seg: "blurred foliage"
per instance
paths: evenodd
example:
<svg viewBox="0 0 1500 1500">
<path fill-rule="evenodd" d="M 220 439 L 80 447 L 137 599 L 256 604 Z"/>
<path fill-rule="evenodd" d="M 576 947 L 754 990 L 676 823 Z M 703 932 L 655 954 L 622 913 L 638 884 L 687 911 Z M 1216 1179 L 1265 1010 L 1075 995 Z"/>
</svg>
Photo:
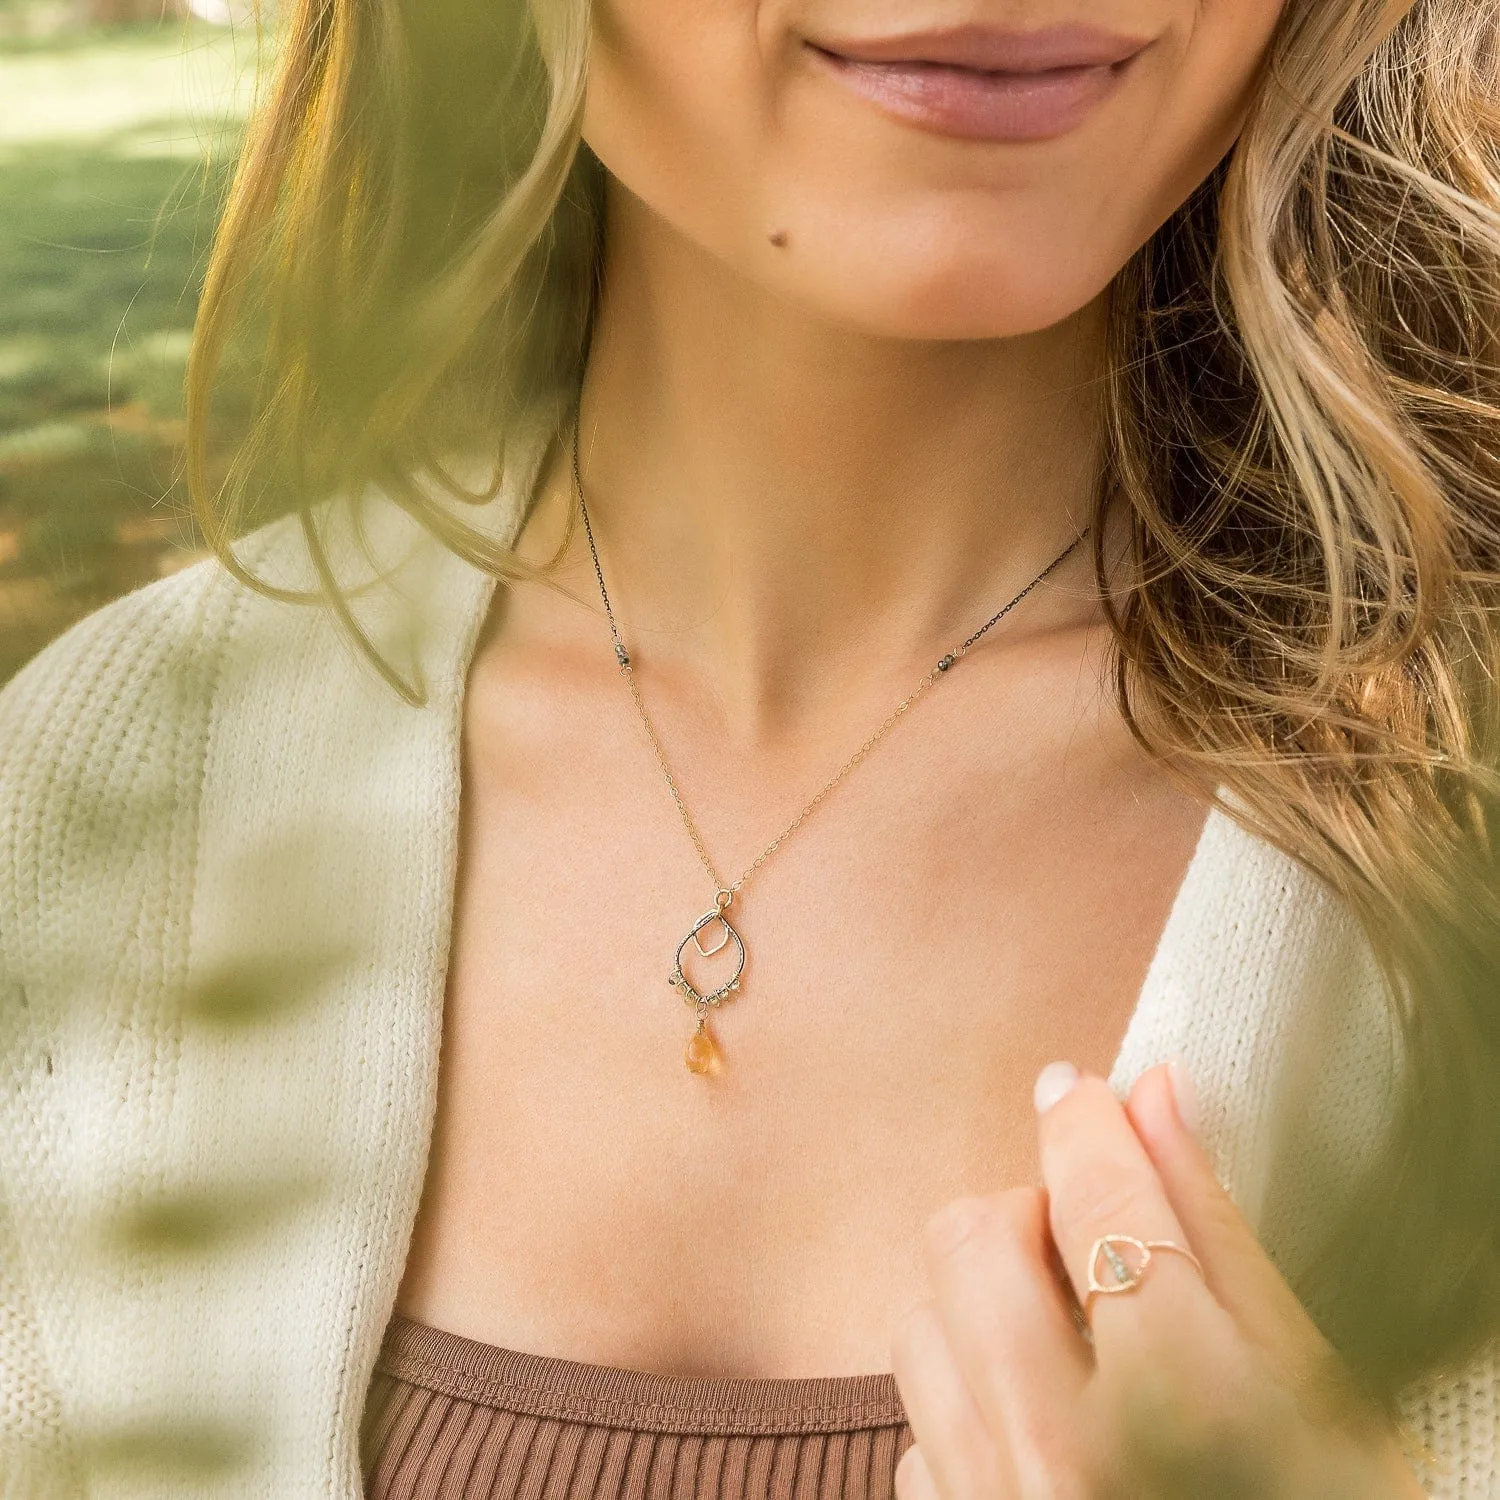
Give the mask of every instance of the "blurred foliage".
<svg viewBox="0 0 1500 1500">
<path fill-rule="evenodd" d="M 277 1020 L 307 1003 L 320 984 L 356 960 L 353 947 L 328 944 L 313 948 L 299 943 L 294 951 L 280 953 L 273 958 L 260 956 L 246 957 L 212 970 L 183 992 L 180 1011 L 186 1020 L 224 1030 L 254 1028 Z"/>
<path fill-rule="evenodd" d="M 195 1254 L 206 1251 L 221 1252 L 229 1239 L 261 1232 L 275 1220 L 316 1199 L 327 1184 L 312 1176 L 278 1181 L 251 1180 L 230 1193 L 221 1185 L 195 1193 L 164 1197 L 134 1206 L 130 1211 L 113 1216 L 104 1227 L 101 1243 L 105 1251 L 127 1257 Z"/>
<path fill-rule="evenodd" d="M 87 1468 L 117 1484 L 124 1481 L 170 1488 L 178 1494 L 185 1483 L 206 1483 L 223 1479 L 246 1465 L 253 1451 L 253 1437 L 247 1432 L 216 1425 L 185 1423 L 147 1424 L 99 1435 L 84 1448 Z"/>
<path fill-rule="evenodd" d="M 178 477 L 183 429 L 181 388 L 199 280 L 253 84 L 257 43 L 253 32 L 175 21 L 109 28 L 42 25 L 53 11 L 32 5 L 41 22 L 0 26 L 0 682 L 67 625 L 105 601 L 200 556 Z M 11 20 L 27 11 L 26 0 L 0 0 L 0 14 Z"/>
</svg>

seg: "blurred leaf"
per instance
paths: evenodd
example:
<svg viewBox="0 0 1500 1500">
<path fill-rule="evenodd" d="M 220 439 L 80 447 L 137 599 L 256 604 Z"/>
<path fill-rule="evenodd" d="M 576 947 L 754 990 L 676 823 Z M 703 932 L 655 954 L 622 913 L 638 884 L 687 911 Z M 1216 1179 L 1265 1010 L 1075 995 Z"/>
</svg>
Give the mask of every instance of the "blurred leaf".
<svg viewBox="0 0 1500 1500">
<path fill-rule="evenodd" d="M 316 1197 L 324 1185 L 322 1180 L 311 1176 L 272 1182 L 227 1183 L 192 1193 L 164 1195 L 112 1218 L 104 1228 L 100 1239 L 104 1250 L 128 1254 L 190 1254 L 219 1249 L 226 1240 L 264 1231 L 284 1216 Z"/>
<path fill-rule="evenodd" d="M 251 1433 L 221 1425 L 161 1422 L 100 1434 L 84 1445 L 85 1466 L 100 1478 L 141 1480 L 153 1478 L 173 1482 L 219 1479 L 249 1463 L 255 1445 Z"/>
<path fill-rule="evenodd" d="M 187 1018 L 219 1027 L 245 1027 L 275 1020 L 312 1001 L 326 976 L 349 964 L 351 954 L 345 949 L 331 947 L 316 953 L 302 952 L 286 958 L 247 958 L 226 963 L 183 992 L 182 1013 Z"/>
</svg>

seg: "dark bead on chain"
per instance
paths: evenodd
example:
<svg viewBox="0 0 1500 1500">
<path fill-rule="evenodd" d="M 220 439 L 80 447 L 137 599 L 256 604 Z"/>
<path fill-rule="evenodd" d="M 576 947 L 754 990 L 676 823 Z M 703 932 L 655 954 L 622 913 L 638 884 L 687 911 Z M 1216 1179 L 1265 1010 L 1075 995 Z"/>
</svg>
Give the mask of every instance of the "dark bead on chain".
<svg viewBox="0 0 1500 1500">
<path fill-rule="evenodd" d="M 623 644 L 617 642 L 614 649 L 619 665 L 623 668 L 630 666 L 630 657 Z"/>
<path fill-rule="evenodd" d="M 937 670 L 944 673 L 954 665 L 956 659 L 953 654 L 946 654 L 941 658 L 937 664 Z"/>
</svg>

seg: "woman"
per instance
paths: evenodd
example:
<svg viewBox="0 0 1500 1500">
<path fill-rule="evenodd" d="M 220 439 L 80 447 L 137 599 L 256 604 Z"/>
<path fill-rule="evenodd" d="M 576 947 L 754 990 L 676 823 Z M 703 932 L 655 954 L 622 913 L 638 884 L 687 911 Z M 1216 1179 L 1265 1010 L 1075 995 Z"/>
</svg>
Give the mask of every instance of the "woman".
<svg viewBox="0 0 1500 1500">
<path fill-rule="evenodd" d="M 1006 1497 L 1125 1495 L 1493 1495 L 1500 1488 L 1493 874 L 1500 259 L 1495 13 L 1481 0 L 1121 0 L 891 5 L 875 0 L 541 2 L 305 0 L 287 20 L 276 88 L 246 152 L 206 286 L 190 386 L 200 516 L 221 558 L 111 605 L 43 654 L 0 699 L 4 1051 L 6 1461 L 22 1493 L 487 1495 L 651 1492 Z M 263 396 L 221 485 L 207 437 L 217 369 L 249 359 Z"/>
</svg>

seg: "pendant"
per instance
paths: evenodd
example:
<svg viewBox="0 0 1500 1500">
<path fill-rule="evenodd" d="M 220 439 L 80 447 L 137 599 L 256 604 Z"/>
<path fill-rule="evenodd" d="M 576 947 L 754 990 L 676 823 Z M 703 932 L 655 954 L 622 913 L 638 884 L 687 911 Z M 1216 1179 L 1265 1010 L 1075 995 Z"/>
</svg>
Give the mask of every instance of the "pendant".
<svg viewBox="0 0 1500 1500">
<path fill-rule="evenodd" d="M 726 914 L 732 893 L 722 891 L 716 896 L 714 908 L 700 916 L 678 946 L 668 983 L 681 992 L 687 1003 L 702 1006 L 715 1006 L 738 991 L 746 962 L 745 944 Z M 710 958 L 733 945 L 733 966 L 726 979 L 713 990 L 700 990 L 686 976 L 681 964 L 690 943 L 702 958 Z"/>
<path fill-rule="evenodd" d="M 699 1076 L 718 1073 L 723 1065 L 722 1053 L 708 1025 L 708 1010 L 738 992 L 746 963 L 745 944 L 726 914 L 733 896 L 732 891 L 721 890 L 716 894 L 714 907 L 698 918 L 677 947 L 668 983 L 682 994 L 685 1002 L 698 1008 L 697 1026 L 684 1051 L 687 1069 Z M 683 962 L 690 945 L 702 959 L 710 959 L 730 948 L 728 973 L 721 984 L 710 990 L 700 990 L 684 973 Z"/>
</svg>

